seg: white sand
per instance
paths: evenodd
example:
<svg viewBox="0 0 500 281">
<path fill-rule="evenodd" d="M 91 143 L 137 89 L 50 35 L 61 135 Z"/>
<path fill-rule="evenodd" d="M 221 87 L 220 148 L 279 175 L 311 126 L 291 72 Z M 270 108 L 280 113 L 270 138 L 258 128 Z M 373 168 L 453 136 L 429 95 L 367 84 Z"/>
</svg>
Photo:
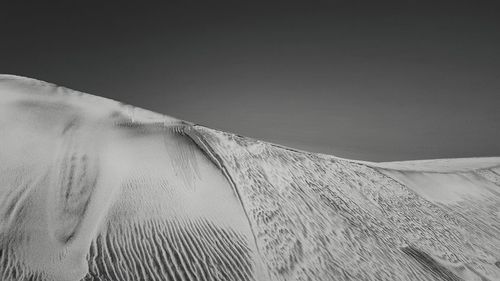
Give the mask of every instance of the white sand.
<svg viewBox="0 0 500 281">
<path fill-rule="evenodd" d="M 500 158 L 449 159 L 376 163 L 349 160 L 327 155 L 303 152 L 194 125 L 177 119 L 32 79 L 0 74 L 0 280 L 213 280 L 500 280 L 500 268 L 494 264 L 500 262 Z"/>
</svg>

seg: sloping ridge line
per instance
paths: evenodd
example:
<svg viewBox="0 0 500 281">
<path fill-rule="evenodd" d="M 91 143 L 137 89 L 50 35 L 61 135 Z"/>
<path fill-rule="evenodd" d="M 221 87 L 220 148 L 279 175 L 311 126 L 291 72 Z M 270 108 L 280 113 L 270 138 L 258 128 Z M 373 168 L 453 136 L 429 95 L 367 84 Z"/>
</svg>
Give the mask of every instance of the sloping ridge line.
<svg viewBox="0 0 500 281">
<path fill-rule="evenodd" d="M 237 198 L 244 212 L 246 218 L 250 227 L 254 242 L 259 258 L 262 259 L 263 257 L 259 249 L 259 245 L 254 231 L 255 227 L 252 223 L 250 219 L 244 202 L 243 201 L 237 186 L 235 182 L 225 166 L 224 163 L 220 157 L 208 143 L 200 132 L 195 128 L 200 125 L 185 125 L 183 131 L 185 135 L 189 137 L 206 157 L 220 170 L 232 188 L 234 194 Z"/>
</svg>

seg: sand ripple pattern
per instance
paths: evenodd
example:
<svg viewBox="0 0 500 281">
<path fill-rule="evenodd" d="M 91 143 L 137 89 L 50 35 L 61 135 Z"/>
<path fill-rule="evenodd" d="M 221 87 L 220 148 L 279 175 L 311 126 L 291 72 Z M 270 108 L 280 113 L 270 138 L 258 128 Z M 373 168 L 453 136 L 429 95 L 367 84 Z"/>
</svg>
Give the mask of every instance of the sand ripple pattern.
<svg viewBox="0 0 500 281">
<path fill-rule="evenodd" d="M 192 124 L 177 119 L 32 79 L 0 75 L 0 281 L 118 281 L 273 280 L 374 280 L 472 280 L 487 281 L 500 280 L 500 158 L 418 161 L 394 163 L 374 163 L 354 161 L 295 150 Z"/>
<path fill-rule="evenodd" d="M 151 220 L 138 222 L 111 224 L 106 228 L 106 232 L 98 235 L 96 240 L 92 242 L 88 256 L 89 266 L 89 274 L 83 279 L 87 281 L 107 280 L 111 281 L 130 280 L 174 280 L 178 281 L 219 280 L 239 280 L 246 281 L 253 280 L 252 265 L 250 250 L 246 245 L 246 239 L 236 232 L 222 228 L 204 219 L 196 219 L 184 221 L 179 220 L 167 221 L 161 221 Z"/>
<path fill-rule="evenodd" d="M 325 155 L 295 151 L 255 140 L 198 126 L 196 130 L 211 148 L 210 154 L 215 154 L 235 186 L 247 211 L 257 239 L 258 248 L 269 271 L 272 280 L 500 280 L 500 189 L 496 167 L 456 172 L 434 170 L 429 172 L 385 169 L 366 163 L 359 163 Z"/>
</svg>

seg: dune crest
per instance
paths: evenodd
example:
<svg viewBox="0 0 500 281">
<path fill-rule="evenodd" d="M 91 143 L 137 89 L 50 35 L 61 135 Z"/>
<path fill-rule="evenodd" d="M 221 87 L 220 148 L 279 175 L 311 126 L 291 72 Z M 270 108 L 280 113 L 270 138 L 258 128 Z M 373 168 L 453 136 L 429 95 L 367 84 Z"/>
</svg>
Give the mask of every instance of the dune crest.
<svg viewBox="0 0 500 281">
<path fill-rule="evenodd" d="M 212 129 L 110 100 L 82 93 L 37 80 L 9 75 L 0 75 L 0 280 L 187 280 L 500 280 L 500 158 L 453 159 L 376 163 L 349 160 L 327 155 L 304 152 Z"/>
</svg>

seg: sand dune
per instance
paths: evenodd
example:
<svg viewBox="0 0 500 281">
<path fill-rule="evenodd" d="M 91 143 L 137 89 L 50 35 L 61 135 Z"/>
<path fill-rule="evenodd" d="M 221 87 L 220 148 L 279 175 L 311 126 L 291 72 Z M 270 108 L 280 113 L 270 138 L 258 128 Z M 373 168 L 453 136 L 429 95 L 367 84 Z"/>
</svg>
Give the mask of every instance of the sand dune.
<svg viewBox="0 0 500 281">
<path fill-rule="evenodd" d="M 381 163 L 353 161 L 332 156 L 299 151 L 215 130 L 131 106 L 28 78 L 2 74 L 0 78 L 0 280 L 289 280 L 500 280 L 500 158 L 451 159 Z"/>
</svg>

